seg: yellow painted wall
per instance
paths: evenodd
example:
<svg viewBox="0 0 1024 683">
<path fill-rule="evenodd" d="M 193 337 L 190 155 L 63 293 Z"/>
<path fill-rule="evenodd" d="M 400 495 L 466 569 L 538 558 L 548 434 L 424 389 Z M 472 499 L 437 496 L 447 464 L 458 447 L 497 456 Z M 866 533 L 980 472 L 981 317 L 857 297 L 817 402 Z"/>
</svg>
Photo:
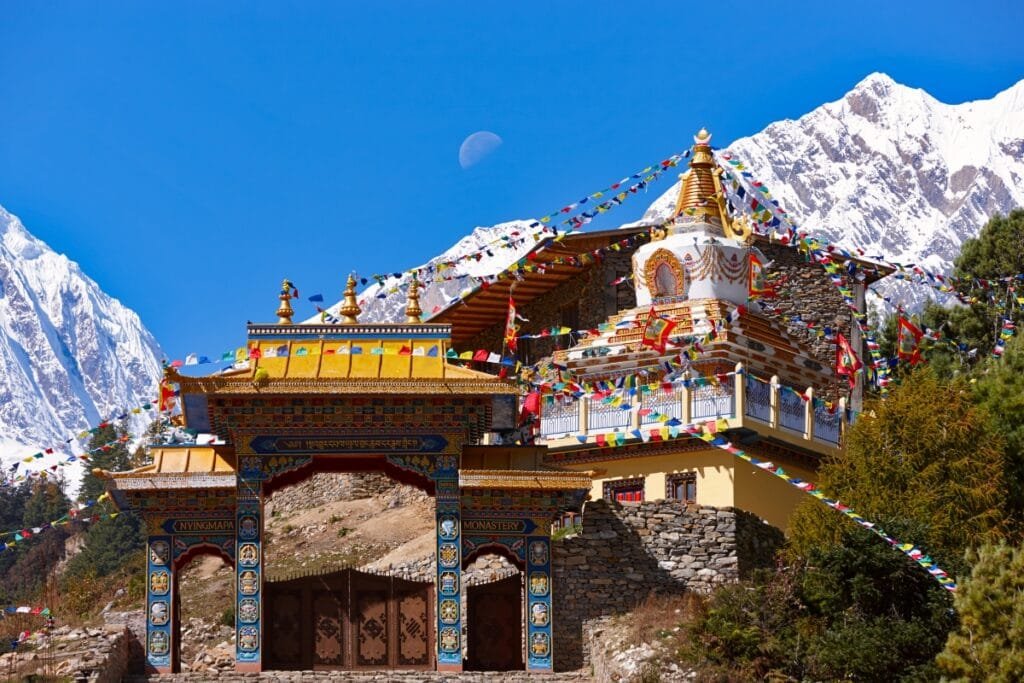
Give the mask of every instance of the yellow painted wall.
<svg viewBox="0 0 1024 683">
<path fill-rule="evenodd" d="M 688 452 L 575 465 L 566 468 L 580 471 L 599 469 L 608 471 L 594 478 L 591 493 L 591 500 L 603 498 L 603 485 L 605 481 L 641 477 L 645 477 L 645 500 L 659 500 L 665 498 L 666 474 L 689 472 L 695 472 L 697 477 L 697 500 L 699 504 L 720 507 L 734 506 L 733 456 L 716 449 L 712 451 Z"/>
<path fill-rule="evenodd" d="M 735 492 L 736 507 L 753 513 L 782 530 L 787 532 L 789 517 L 800 502 L 810 497 L 790 484 L 750 464 L 736 459 Z M 775 464 L 782 467 L 791 477 L 815 482 L 816 477 L 813 471 L 796 465 L 789 461 L 781 461 L 775 460 Z M 767 459 L 752 452 L 755 457 Z"/>
<path fill-rule="evenodd" d="M 798 504 L 807 496 L 793 486 L 762 470 L 718 449 L 706 451 L 689 452 L 569 465 L 565 468 L 580 471 L 597 469 L 606 471 L 592 479 L 591 500 L 603 498 L 603 484 L 607 481 L 643 477 L 645 481 L 645 501 L 665 499 L 665 483 L 667 474 L 695 471 L 697 478 L 697 503 L 717 507 L 735 507 L 755 514 L 774 526 L 786 531 L 789 517 Z M 787 461 L 777 461 L 791 476 L 812 481 L 816 478 L 812 471 Z"/>
</svg>

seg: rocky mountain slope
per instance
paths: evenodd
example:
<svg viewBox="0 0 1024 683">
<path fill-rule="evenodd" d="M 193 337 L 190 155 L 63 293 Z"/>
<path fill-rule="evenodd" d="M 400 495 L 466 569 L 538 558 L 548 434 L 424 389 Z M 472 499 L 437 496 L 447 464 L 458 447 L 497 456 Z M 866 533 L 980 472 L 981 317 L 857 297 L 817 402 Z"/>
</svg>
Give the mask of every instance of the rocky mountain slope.
<svg viewBox="0 0 1024 683">
<path fill-rule="evenodd" d="M 0 459 L 10 462 L 42 448 L 61 446 L 68 437 L 121 411 L 154 398 L 161 371 L 159 345 L 134 312 L 103 292 L 75 263 L 30 234 L 18 219 L 0 206 Z"/>
</svg>

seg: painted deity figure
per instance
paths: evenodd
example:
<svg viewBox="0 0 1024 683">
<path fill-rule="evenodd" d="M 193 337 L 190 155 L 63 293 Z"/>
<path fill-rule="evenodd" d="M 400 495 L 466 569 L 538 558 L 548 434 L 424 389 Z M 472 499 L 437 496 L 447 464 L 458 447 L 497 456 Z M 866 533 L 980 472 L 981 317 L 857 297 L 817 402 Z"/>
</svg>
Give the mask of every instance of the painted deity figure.
<svg viewBox="0 0 1024 683">
<path fill-rule="evenodd" d="M 257 545 L 250 543 L 240 545 L 239 552 L 239 563 L 243 566 L 254 566 L 258 564 L 259 554 L 259 549 Z"/>
</svg>

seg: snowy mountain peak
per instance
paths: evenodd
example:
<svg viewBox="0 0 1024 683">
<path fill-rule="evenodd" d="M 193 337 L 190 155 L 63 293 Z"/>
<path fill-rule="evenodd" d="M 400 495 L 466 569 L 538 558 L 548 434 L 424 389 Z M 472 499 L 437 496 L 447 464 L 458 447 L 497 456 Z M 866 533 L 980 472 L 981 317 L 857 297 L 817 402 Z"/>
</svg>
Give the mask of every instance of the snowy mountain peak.
<svg viewBox="0 0 1024 683">
<path fill-rule="evenodd" d="M 874 73 L 863 80 L 841 99 L 821 106 L 798 119 L 775 122 L 756 135 L 737 140 L 728 147 L 792 214 L 800 228 L 839 244 L 904 263 L 915 262 L 933 270 L 948 271 L 964 240 L 977 234 L 990 216 L 1024 205 L 1024 80 L 989 99 L 955 104 L 943 104 L 924 91 L 899 84 L 885 74 Z M 653 202 L 642 221 L 662 220 L 674 204 L 678 183 Z M 904 287 L 895 296 L 909 306 L 920 305 L 928 294 Z"/>
<path fill-rule="evenodd" d="M 120 410 L 135 407 L 154 397 L 161 372 L 161 349 L 135 313 L 104 293 L 75 263 L 30 234 L 17 218 L 0 206 L 0 447 L 0 459 L 20 458 L 33 449 L 59 446 L 70 436 Z"/>
</svg>

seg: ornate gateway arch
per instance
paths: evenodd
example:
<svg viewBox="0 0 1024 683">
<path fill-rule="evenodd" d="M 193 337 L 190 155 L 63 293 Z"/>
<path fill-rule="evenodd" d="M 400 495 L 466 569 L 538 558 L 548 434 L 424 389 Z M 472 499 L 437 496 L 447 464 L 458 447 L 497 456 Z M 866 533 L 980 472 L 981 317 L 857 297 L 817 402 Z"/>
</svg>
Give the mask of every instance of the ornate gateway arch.
<svg viewBox="0 0 1024 683">
<path fill-rule="evenodd" d="M 451 327 L 412 321 L 401 324 L 292 325 L 289 309 L 278 325 L 250 325 L 248 330 L 249 366 L 205 377 L 186 377 L 169 368 L 165 380 L 178 385 L 187 428 L 217 436 L 216 445 L 154 448 L 152 464 L 126 473 L 102 473 L 119 509 L 136 511 L 146 520 L 149 536 L 147 596 L 147 664 L 152 671 L 178 671 L 177 571 L 197 551 L 217 552 L 235 565 L 236 670 L 262 671 L 268 664 L 266 635 L 275 615 L 267 612 L 264 564 L 264 495 L 318 471 L 384 471 L 397 480 L 418 486 L 436 498 L 436 572 L 432 603 L 431 666 L 448 671 L 461 671 L 464 657 L 463 558 L 482 546 L 499 546 L 520 559 L 525 570 L 525 661 L 527 670 L 551 671 L 553 614 L 549 534 L 552 519 L 565 509 L 578 507 L 592 484 L 587 474 L 541 469 L 544 448 L 488 446 L 486 434 L 515 426 L 507 420 L 516 413 L 517 389 L 500 378 L 447 363 Z M 297 599 L 288 604 L 303 628 L 316 617 L 314 607 Z M 318 663 L 311 653 L 297 653 L 297 661 Z M 383 658 L 382 669 L 400 660 Z"/>
</svg>

